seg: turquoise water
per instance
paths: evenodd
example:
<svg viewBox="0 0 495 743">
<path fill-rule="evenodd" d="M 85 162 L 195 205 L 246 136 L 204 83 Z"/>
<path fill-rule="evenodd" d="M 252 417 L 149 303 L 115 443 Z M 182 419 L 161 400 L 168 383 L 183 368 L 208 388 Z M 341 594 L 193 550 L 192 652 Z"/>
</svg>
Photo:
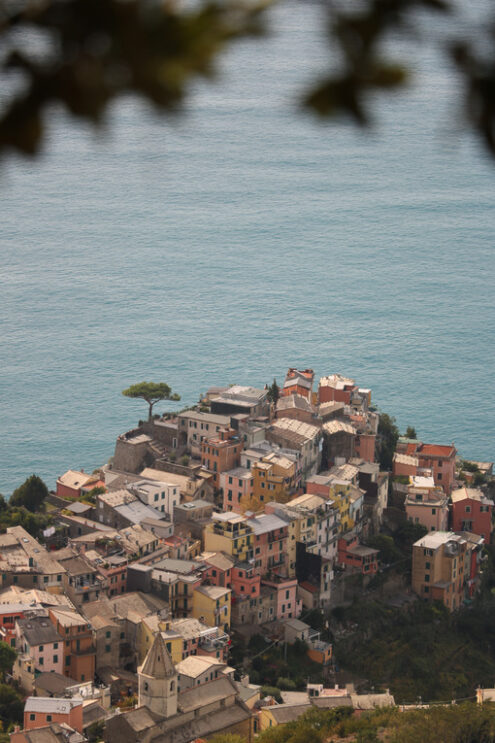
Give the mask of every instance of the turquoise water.
<svg viewBox="0 0 495 743">
<path fill-rule="evenodd" d="M 0 384 L 0 491 L 7 494 L 34 471 L 53 487 L 56 476 L 70 467 L 92 469 L 112 456 L 115 437 L 145 415 L 145 405 L 121 397 L 120 390 L 141 379 L 166 380 L 189 404 L 211 384 L 246 383 L 260 385 L 283 376 L 288 365 L 312 366 L 318 375 L 339 371 L 372 388 L 374 403 L 397 417 L 401 429 L 413 424 L 424 441 L 455 444 L 464 456 L 493 460 L 495 299 L 494 231 L 495 167 L 473 137 L 464 133 L 456 101 L 460 83 L 428 45 L 411 58 L 416 80 L 405 94 L 375 100 L 376 127 L 364 134 L 347 125 L 323 125 L 297 110 L 297 94 L 326 64 L 318 6 L 287 4 L 272 11 L 272 38 L 240 43 L 224 58 L 217 83 L 196 85 L 185 116 L 166 124 L 141 104 L 128 99 L 113 110 L 106 130 L 98 135 L 53 111 L 53 128 L 43 157 L 34 162 L 11 158 L 3 168 L 0 209 L 2 220 L 0 282 L 2 317 Z"/>
</svg>

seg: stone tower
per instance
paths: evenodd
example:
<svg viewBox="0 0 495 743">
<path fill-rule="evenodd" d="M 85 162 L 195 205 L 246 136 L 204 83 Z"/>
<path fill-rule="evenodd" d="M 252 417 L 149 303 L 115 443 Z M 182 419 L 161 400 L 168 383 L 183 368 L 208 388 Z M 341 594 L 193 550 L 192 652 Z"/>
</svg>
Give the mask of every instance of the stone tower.
<svg viewBox="0 0 495 743">
<path fill-rule="evenodd" d="M 177 673 L 160 631 L 158 632 L 150 649 L 147 654 L 143 664 L 138 670 L 138 690 L 139 705 L 145 705 L 154 712 L 167 718 L 177 714 Z"/>
</svg>

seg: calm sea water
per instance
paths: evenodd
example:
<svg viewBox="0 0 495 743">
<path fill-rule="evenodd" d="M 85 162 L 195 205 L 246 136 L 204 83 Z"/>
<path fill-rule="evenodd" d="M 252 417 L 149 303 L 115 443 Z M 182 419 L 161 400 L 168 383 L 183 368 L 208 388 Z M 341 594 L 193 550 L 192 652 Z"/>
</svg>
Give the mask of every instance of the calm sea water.
<svg viewBox="0 0 495 743">
<path fill-rule="evenodd" d="M 146 405 L 121 397 L 120 390 L 141 379 L 166 380 L 189 404 L 210 385 L 234 383 L 261 385 L 283 376 L 288 365 L 312 366 L 318 375 L 339 371 L 372 388 L 375 403 L 396 417 L 401 429 L 413 424 L 424 441 L 455 444 L 464 456 L 494 459 L 494 401 L 495 273 L 494 234 L 495 167 L 473 137 L 464 133 L 456 100 L 460 83 L 428 44 L 411 58 L 415 78 L 407 93 L 375 100 L 376 127 L 364 134 L 347 125 L 322 125 L 297 109 L 298 93 L 325 68 L 327 53 L 322 38 L 323 19 L 318 5 L 288 3 L 272 11 L 270 40 L 240 43 L 224 57 L 216 84 L 196 84 L 185 116 L 167 124 L 133 99 L 121 103 L 110 114 L 107 131 L 98 135 L 54 112 L 50 140 L 43 157 L 33 162 L 11 158 L 3 168 L 1 181 L 0 350 L 0 490 L 7 494 L 34 471 L 53 488 L 55 477 L 70 467 L 92 469 L 113 454 L 115 437 L 146 414 Z"/>
</svg>

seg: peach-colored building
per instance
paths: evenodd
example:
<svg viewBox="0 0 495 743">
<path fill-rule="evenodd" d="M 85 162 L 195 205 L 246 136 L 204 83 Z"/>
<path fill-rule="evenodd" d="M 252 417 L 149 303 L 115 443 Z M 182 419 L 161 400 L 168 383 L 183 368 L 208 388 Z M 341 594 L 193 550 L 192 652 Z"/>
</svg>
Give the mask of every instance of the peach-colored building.
<svg viewBox="0 0 495 743">
<path fill-rule="evenodd" d="M 405 509 L 409 521 L 423 525 L 429 531 L 446 531 L 448 527 L 449 508 L 448 499 L 441 487 L 435 486 L 433 477 L 410 477 L 411 483 L 408 487 L 408 491 L 405 502 Z"/>
<path fill-rule="evenodd" d="M 17 620 L 16 625 L 16 647 L 20 655 L 29 656 L 32 662 L 33 668 L 42 672 L 56 672 L 64 675 L 64 639 L 55 629 L 48 616 L 33 616 Z"/>
<path fill-rule="evenodd" d="M 237 468 L 240 462 L 240 455 L 243 448 L 243 443 L 233 429 L 225 428 L 218 433 L 214 438 L 204 439 L 201 443 L 201 460 L 202 466 L 213 473 L 213 479 L 216 489 L 220 488 L 220 473 Z"/>
<path fill-rule="evenodd" d="M 277 592 L 276 597 L 276 619 L 279 621 L 286 619 L 296 618 L 301 614 L 302 608 L 302 602 L 297 599 L 297 579 L 292 579 L 263 580 L 263 585 L 271 588 Z"/>
<path fill-rule="evenodd" d="M 441 600 L 449 610 L 459 609 L 464 599 L 469 593 L 469 583 L 474 582 L 476 578 L 477 563 L 472 560 L 473 549 L 478 551 L 481 545 L 477 545 L 467 536 L 450 532 L 432 532 L 419 540 L 413 545 L 412 558 L 412 590 L 426 600 Z"/>
<path fill-rule="evenodd" d="M 220 473 L 219 479 L 220 487 L 223 493 L 223 511 L 233 511 L 237 513 L 241 513 L 241 509 L 240 502 L 242 497 L 250 498 L 253 493 L 253 476 L 250 469 L 239 467 Z"/>
<path fill-rule="evenodd" d="M 24 729 L 28 730 L 45 727 L 53 723 L 64 723 L 80 733 L 83 731 L 83 699 L 75 697 L 70 699 L 46 697 L 27 697 L 24 709 Z M 15 741 L 15 737 L 10 739 Z"/>
<path fill-rule="evenodd" d="M 274 571 L 279 574 L 287 575 L 287 555 L 288 523 L 275 514 L 262 514 L 255 517 L 247 519 L 246 524 L 251 529 L 253 536 L 254 564 L 258 574 L 263 575 Z"/>
<path fill-rule="evenodd" d="M 354 441 L 354 452 L 356 457 L 362 459 L 367 462 L 373 463 L 375 460 L 375 453 L 376 435 L 372 433 L 360 432 L 358 431 Z"/>
<path fill-rule="evenodd" d="M 95 673 L 96 649 L 91 626 L 81 614 L 68 608 L 50 608 L 49 616 L 58 633 L 65 638 L 64 657 L 64 674 L 78 681 L 92 681 Z"/>
</svg>

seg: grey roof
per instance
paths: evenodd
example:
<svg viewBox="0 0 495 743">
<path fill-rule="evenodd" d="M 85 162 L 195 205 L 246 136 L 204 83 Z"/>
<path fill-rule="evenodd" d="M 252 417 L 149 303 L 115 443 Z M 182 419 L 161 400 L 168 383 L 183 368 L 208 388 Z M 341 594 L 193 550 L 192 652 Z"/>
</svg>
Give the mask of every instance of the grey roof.
<svg viewBox="0 0 495 743">
<path fill-rule="evenodd" d="M 179 704 L 183 711 L 186 712 L 197 709 L 233 694 L 237 694 L 237 687 L 234 681 L 227 676 L 221 676 L 219 678 L 202 685 L 185 690 L 179 694 Z"/>
<path fill-rule="evenodd" d="M 255 535 L 260 535 L 276 529 L 287 528 L 287 523 L 279 517 L 274 514 L 263 514 L 255 518 L 247 519 L 247 522 L 252 529 Z"/>
<path fill-rule="evenodd" d="M 153 644 L 147 654 L 145 660 L 141 669 L 141 673 L 152 677 L 156 679 L 162 679 L 174 677 L 176 674 L 175 667 L 168 651 L 161 633 L 156 634 Z"/>
<path fill-rule="evenodd" d="M 189 574 L 192 572 L 199 570 L 204 570 L 205 567 L 203 563 L 194 561 L 168 558 L 166 558 L 161 560 L 153 565 L 153 569 L 163 570 L 180 574 Z"/>
<path fill-rule="evenodd" d="M 115 507 L 114 510 L 133 524 L 139 524 L 146 518 L 161 520 L 165 518 L 165 514 L 162 513 L 138 500 Z"/>
<path fill-rule="evenodd" d="M 25 703 L 24 712 L 44 712 L 56 714 L 68 714 L 73 707 L 83 704 L 83 699 L 80 697 L 75 697 L 68 699 L 64 699 L 48 697 L 37 697 L 31 696 L 27 698 Z"/>
<path fill-rule="evenodd" d="M 296 720 L 303 714 L 313 706 L 309 703 L 305 704 L 295 704 L 297 705 L 290 704 L 274 705 L 269 707 L 269 709 L 278 724 L 282 724 Z"/>
<path fill-rule="evenodd" d="M 66 689 L 73 686 L 77 686 L 79 682 L 73 679 L 53 671 L 51 672 L 42 672 L 34 679 L 34 688 L 42 690 L 54 695 L 62 694 L 63 695 Z"/>
<path fill-rule="evenodd" d="M 48 617 L 40 616 L 16 620 L 30 647 L 58 642 L 62 642 L 63 638 L 59 635 L 54 626 Z"/>
</svg>

